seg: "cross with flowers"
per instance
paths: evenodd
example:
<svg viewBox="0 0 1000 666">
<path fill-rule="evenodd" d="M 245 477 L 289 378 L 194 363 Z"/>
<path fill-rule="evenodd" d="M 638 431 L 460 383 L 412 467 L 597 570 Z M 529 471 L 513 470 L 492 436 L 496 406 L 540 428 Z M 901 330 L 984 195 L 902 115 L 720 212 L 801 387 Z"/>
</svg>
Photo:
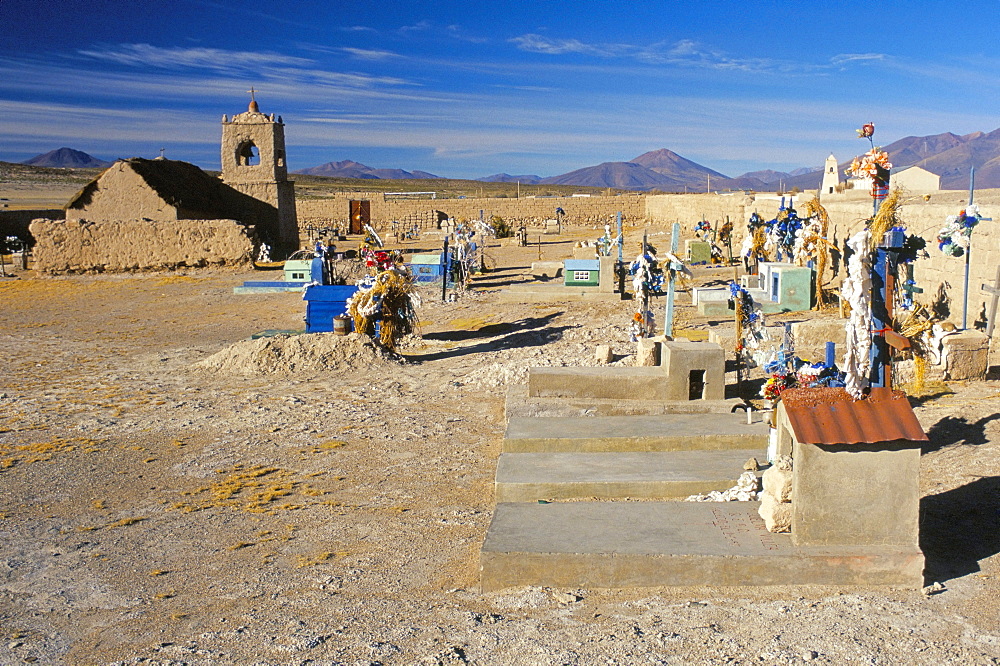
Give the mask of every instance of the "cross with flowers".
<svg viewBox="0 0 1000 666">
<path fill-rule="evenodd" d="M 892 166 L 888 154 L 879 147 L 874 145 L 873 136 L 875 128 L 873 123 L 867 123 L 856 131 L 859 138 L 868 138 L 871 149 L 862 156 L 854 158 L 850 166 L 846 171 L 846 175 L 861 178 L 869 178 L 872 182 L 872 196 L 874 200 L 874 211 L 877 212 L 880 203 L 888 194 L 889 177 Z"/>
</svg>

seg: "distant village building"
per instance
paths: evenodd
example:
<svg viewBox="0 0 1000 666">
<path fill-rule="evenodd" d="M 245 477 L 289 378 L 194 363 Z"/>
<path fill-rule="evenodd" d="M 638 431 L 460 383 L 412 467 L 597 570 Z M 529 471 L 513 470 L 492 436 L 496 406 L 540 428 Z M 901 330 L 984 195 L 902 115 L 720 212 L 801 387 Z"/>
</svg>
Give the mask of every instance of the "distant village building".
<svg viewBox="0 0 1000 666">
<path fill-rule="evenodd" d="M 940 176 L 918 166 L 910 166 L 890 169 L 890 187 L 900 187 L 913 192 L 931 192 L 940 190 Z M 868 178 L 850 178 L 847 182 L 849 189 L 870 191 L 872 187 L 872 180 Z"/>
<path fill-rule="evenodd" d="M 899 186 L 908 190 L 921 192 L 936 191 L 940 189 L 940 176 L 918 166 L 911 166 L 891 170 L 891 178 L 890 182 L 895 186 Z"/>
<path fill-rule="evenodd" d="M 820 192 L 820 196 L 834 194 L 837 190 L 840 183 L 837 160 L 831 152 L 825 163 L 824 172 Z"/>
</svg>

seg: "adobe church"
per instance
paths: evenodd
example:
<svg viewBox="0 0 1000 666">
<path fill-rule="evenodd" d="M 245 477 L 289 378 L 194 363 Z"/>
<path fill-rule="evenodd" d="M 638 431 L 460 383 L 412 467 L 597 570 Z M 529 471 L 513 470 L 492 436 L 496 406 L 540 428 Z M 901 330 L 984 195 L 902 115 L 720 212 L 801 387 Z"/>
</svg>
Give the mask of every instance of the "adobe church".
<svg viewBox="0 0 1000 666">
<path fill-rule="evenodd" d="M 190 163 L 175 160 L 134 158 L 119 160 L 81 190 L 66 206 L 65 220 L 35 220 L 30 229 L 36 240 L 36 263 L 43 272 L 138 270 L 136 269 L 245 263 L 253 258 L 256 247 L 266 242 L 276 257 L 285 257 L 299 248 L 295 202 L 294 183 L 288 181 L 282 118 L 261 113 L 256 100 L 252 98 L 247 111 L 222 120 L 221 180 Z"/>
</svg>

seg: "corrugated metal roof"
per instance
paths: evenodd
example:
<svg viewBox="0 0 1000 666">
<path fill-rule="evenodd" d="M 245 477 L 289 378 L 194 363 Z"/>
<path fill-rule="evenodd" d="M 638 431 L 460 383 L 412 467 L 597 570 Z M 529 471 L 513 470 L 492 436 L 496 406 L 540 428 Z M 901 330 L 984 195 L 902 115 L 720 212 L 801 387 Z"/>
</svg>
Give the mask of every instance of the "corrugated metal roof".
<svg viewBox="0 0 1000 666">
<path fill-rule="evenodd" d="M 855 400 L 842 388 L 799 388 L 783 391 L 781 398 L 796 438 L 800 442 L 819 444 L 854 444 L 887 442 L 897 440 L 920 442 L 928 440 L 904 394 L 884 388 L 874 388 L 869 396 L 861 400 Z"/>
</svg>

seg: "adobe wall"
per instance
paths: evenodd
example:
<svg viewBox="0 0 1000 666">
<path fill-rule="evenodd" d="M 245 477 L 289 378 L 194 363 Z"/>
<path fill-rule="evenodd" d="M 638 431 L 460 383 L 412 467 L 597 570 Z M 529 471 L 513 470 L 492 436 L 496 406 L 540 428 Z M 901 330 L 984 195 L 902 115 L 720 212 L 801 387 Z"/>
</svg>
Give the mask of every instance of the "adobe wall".
<svg viewBox="0 0 1000 666">
<path fill-rule="evenodd" d="M 133 171 L 126 162 L 117 162 L 100 176 L 97 182 L 97 187 L 86 206 L 75 208 L 67 208 L 65 216 L 69 220 L 79 220 L 85 218 L 91 220 L 112 220 L 145 218 L 155 220 L 173 220 L 178 218 L 178 211 L 176 207 L 168 204 L 150 187 L 146 183 L 143 178 Z"/>
<path fill-rule="evenodd" d="M 233 220 L 182 220 L 168 221 L 124 220 L 93 222 L 74 220 L 35 219 L 29 227 L 37 241 L 33 251 L 34 267 L 39 273 L 50 274 L 96 272 L 118 272 L 245 264 L 252 260 L 254 229 Z"/>
<path fill-rule="evenodd" d="M 520 198 L 473 198 L 459 199 L 387 200 L 382 192 L 351 192 L 324 199 L 298 199 L 296 203 L 300 230 L 309 225 L 347 227 L 349 215 L 349 200 L 370 200 L 372 222 L 377 229 L 385 229 L 392 220 L 404 220 L 409 216 L 430 215 L 435 211 L 441 211 L 449 217 L 470 219 L 479 218 L 481 210 L 487 220 L 496 214 L 509 222 L 535 224 L 554 217 L 556 208 L 562 208 L 565 212 L 564 223 L 571 225 L 603 225 L 614 220 L 617 213 L 622 211 L 624 223 L 632 225 L 641 224 L 645 217 L 645 194 L 626 194 L 618 196 Z"/>
<path fill-rule="evenodd" d="M 698 221 L 703 220 L 725 222 L 727 215 L 738 231 L 754 210 L 756 204 L 754 195 L 737 194 L 680 194 L 650 195 L 646 197 L 646 215 L 652 224 L 670 227 L 675 222 L 681 222 L 683 237 L 693 237 L 693 225 Z M 770 202 L 764 202 L 763 206 L 770 206 Z M 761 210 L 761 216 L 766 214 Z"/>
<path fill-rule="evenodd" d="M 914 265 L 914 279 L 923 292 L 915 298 L 919 303 L 928 304 L 934 300 L 940 289 L 950 298 L 950 321 L 961 327 L 965 257 L 947 256 L 938 249 L 937 235 L 948 216 L 955 215 L 964 208 L 968 199 L 968 193 L 951 191 L 939 193 L 926 202 L 920 197 L 909 197 L 900 210 L 900 218 L 909 233 L 920 236 L 926 240 L 928 257 L 918 259 Z M 981 198 L 980 210 L 982 215 L 995 221 L 982 221 L 973 231 L 969 282 L 968 325 L 971 329 L 987 301 L 987 295 L 979 290 L 983 283 L 993 284 L 1000 261 L 1000 200 L 991 196 Z M 833 234 L 841 248 L 845 239 L 862 228 L 863 222 L 872 214 L 872 200 L 867 197 L 856 201 L 825 201 L 824 205 L 835 228 Z"/>
</svg>

